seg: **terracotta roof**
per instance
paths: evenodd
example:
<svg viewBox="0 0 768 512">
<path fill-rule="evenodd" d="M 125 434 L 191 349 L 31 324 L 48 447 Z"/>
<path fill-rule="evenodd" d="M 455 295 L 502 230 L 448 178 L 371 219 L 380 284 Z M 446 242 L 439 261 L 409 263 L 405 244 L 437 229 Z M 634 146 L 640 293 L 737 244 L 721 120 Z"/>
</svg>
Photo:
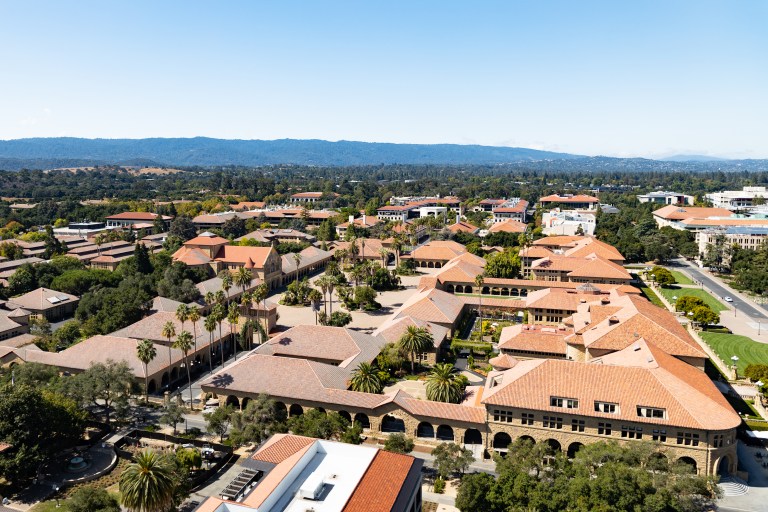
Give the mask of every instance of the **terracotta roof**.
<svg viewBox="0 0 768 512">
<path fill-rule="evenodd" d="M 555 247 L 559 248 L 567 246 L 572 247 L 573 242 L 582 241 L 590 237 L 585 236 L 571 235 L 550 235 L 536 240 L 531 243 L 535 246 Z"/>
<path fill-rule="evenodd" d="M 679 222 L 688 226 L 699 226 L 703 227 L 710 226 L 764 226 L 768 225 L 768 219 L 737 218 L 737 219 L 730 218 L 726 219 L 716 219 L 686 218 Z"/>
<path fill-rule="evenodd" d="M 569 409 L 568 413 L 619 421 L 656 424 L 665 423 L 669 426 L 710 430 L 724 430 L 736 428 L 742 421 L 704 372 L 664 354 L 662 350 L 653 350 L 650 344 L 640 340 L 625 349 L 625 352 L 644 351 L 640 356 L 617 354 L 592 363 L 547 359 L 521 361 L 513 369 L 489 375 L 482 402 L 486 404 L 549 412 L 567 412 L 550 404 L 550 396 L 579 399 L 579 409 Z M 640 417 L 637 412 L 638 405 L 666 409 L 666 419 Z M 616 414 L 595 412 L 593 405 L 596 400 L 619 404 Z"/>
<path fill-rule="evenodd" d="M 429 260 L 448 261 L 461 254 L 467 252 L 465 246 L 456 242 L 450 241 L 433 241 L 416 248 L 409 254 L 403 257 L 419 260 Z"/>
<path fill-rule="evenodd" d="M 579 278 L 612 279 L 631 281 L 632 277 L 625 268 L 593 253 L 585 257 L 575 257 L 555 254 L 533 261 L 530 266 L 531 270 L 535 275 L 538 270 L 564 272 L 567 276 Z"/>
<path fill-rule="evenodd" d="M 692 207 L 677 205 L 668 205 L 654 211 L 652 215 L 668 220 L 681 220 L 689 218 L 697 218 L 701 219 L 711 217 L 731 217 L 734 213 L 724 208 Z"/>
<path fill-rule="evenodd" d="M 414 457 L 379 450 L 344 508 L 342 512 L 390 512 L 402 488 L 415 461 Z"/>
<path fill-rule="evenodd" d="M 438 347 L 445 341 L 448 336 L 449 332 L 447 328 L 422 320 L 408 316 L 397 318 L 392 318 L 388 320 L 373 332 L 373 336 L 379 336 L 385 339 L 387 343 L 396 343 L 405 332 L 408 326 L 414 326 L 418 328 L 426 328 L 432 335 L 434 343 L 434 347 Z"/>
<path fill-rule="evenodd" d="M 508 233 L 521 233 L 525 232 L 527 228 L 527 224 L 517 221 L 513 219 L 509 219 L 504 221 L 495 223 L 488 229 L 489 233 L 505 232 Z"/>
<path fill-rule="evenodd" d="M 250 259 L 255 265 L 259 269 L 263 268 L 268 258 L 272 252 L 277 252 L 271 247 L 261 247 L 239 246 L 226 245 L 219 248 L 213 260 L 228 263 L 238 263 L 247 264 Z"/>
<path fill-rule="evenodd" d="M 557 194 L 554 194 L 540 198 L 540 203 L 549 202 L 572 203 L 582 203 L 586 202 L 593 203 L 599 203 L 599 199 L 595 197 L 581 194 L 577 195 L 569 195 L 561 196 Z"/>
<path fill-rule="evenodd" d="M 209 233 L 204 233 L 188 241 L 184 242 L 184 246 L 188 247 L 199 246 L 212 246 L 224 244 L 228 243 L 228 239 Z"/>
<path fill-rule="evenodd" d="M 119 214 L 113 215 L 106 217 L 106 219 L 115 220 L 126 220 L 149 221 L 153 221 L 159 214 L 148 212 L 124 212 Z M 174 217 L 168 216 L 162 216 L 163 220 L 169 220 Z"/>
<path fill-rule="evenodd" d="M 574 290 L 553 288 L 545 288 L 529 293 L 525 300 L 525 304 L 527 308 L 550 309 L 575 312 L 580 304 L 586 302 L 592 302 L 601 298 L 600 291 L 597 295 L 593 292 L 587 293 L 580 293 Z M 602 296 L 607 297 L 607 294 Z"/>
<path fill-rule="evenodd" d="M 490 359 L 489 362 L 493 367 L 495 369 L 500 370 L 504 370 L 512 368 L 517 364 L 520 360 L 508 354 L 502 354 Z"/>
<path fill-rule="evenodd" d="M 459 318 L 464 306 L 464 302 L 456 296 L 441 290 L 433 289 L 421 290 L 410 297 L 392 316 L 393 319 L 408 316 L 434 323 L 452 324 Z"/>
<path fill-rule="evenodd" d="M 204 253 L 201 249 L 186 247 L 180 247 L 172 256 L 173 260 L 176 261 L 181 262 L 189 266 L 196 266 L 207 265 L 212 261 L 210 257 Z"/>
<path fill-rule="evenodd" d="M 354 226 L 364 228 L 369 228 L 379 223 L 379 219 L 375 216 L 366 215 L 368 216 L 364 216 L 356 218 L 353 221 Z M 338 227 L 345 228 L 349 226 L 350 222 L 345 222 L 343 223 L 336 226 Z"/>
<path fill-rule="evenodd" d="M 499 340 L 499 348 L 503 350 L 509 350 L 562 355 L 566 355 L 566 348 L 565 337 L 573 332 L 572 330 L 560 329 L 554 327 L 550 327 L 535 325 L 514 325 L 503 328 Z"/>
<path fill-rule="evenodd" d="M 260 209 L 266 206 L 266 202 L 256 201 L 243 201 L 229 206 L 234 210 L 243 210 Z"/>
<path fill-rule="evenodd" d="M 255 352 L 259 354 L 328 361 L 335 361 L 338 366 L 345 367 L 359 363 L 358 356 L 363 356 L 366 362 L 372 362 L 385 343 L 374 337 L 360 332 L 338 327 L 311 325 L 298 325 L 272 338 L 257 348 Z"/>
<path fill-rule="evenodd" d="M 274 464 L 278 464 L 315 442 L 315 439 L 307 437 L 290 434 L 274 434 L 255 452 L 251 455 L 250 459 Z"/>
<path fill-rule="evenodd" d="M 295 193 L 290 196 L 293 198 L 319 198 L 323 196 L 325 192 L 298 192 L 300 193 Z M 330 193 L 331 196 L 337 197 L 340 195 L 336 193 Z"/>
<path fill-rule="evenodd" d="M 460 232 L 473 233 L 477 232 L 479 228 L 465 221 L 461 221 L 448 226 L 449 230 L 454 233 Z"/>
<path fill-rule="evenodd" d="M 167 345 L 168 339 L 162 335 L 162 331 L 165 324 L 169 322 L 173 323 L 177 336 L 182 330 L 181 322 L 176 318 L 175 311 L 158 311 L 124 328 L 111 333 L 110 336 L 129 338 L 136 340 L 148 339 Z M 203 328 L 205 317 L 201 317 L 196 324 L 197 339 L 195 340 L 198 348 L 202 346 L 207 346 L 209 342 L 209 333 Z M 195 327 L 194 329 L 191 321 L 187 320 L 184 324 L 184 330 L 194 335 Z M 218 342 L 218 330 L 213 332 L 214 342 Z M 227 332 L 222 331 L 222 336 L 227 336 Z"/>
</svg>

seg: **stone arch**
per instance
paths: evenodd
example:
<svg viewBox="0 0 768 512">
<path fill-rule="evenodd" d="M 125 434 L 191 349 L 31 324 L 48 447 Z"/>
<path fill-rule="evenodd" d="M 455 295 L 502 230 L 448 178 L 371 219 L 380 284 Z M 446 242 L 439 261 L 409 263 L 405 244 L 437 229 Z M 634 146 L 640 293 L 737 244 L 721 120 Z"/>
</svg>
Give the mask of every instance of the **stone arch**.
<svg viewBox="0 0 768 512">
<path fill-rule="evenodd" d="M 243 397 L 240 405 L 242 410 L 245 410 L 246 406 L 251 402 L 251 399 L 248 397 Z"/>
<path fill-rule="evenodd" d="M 716 469 L 716 474 L 723 476 L 730 476 L 730 459 L 729 455 L 725 455 L 717 462 Z"/>
<path fill-rule="evenodd" d="M 362 413 L 357 413 L 354 417 L 354 422 L 360 424 L 362 428 L 366 429 L 370 429 L 370 422 L 369 418 L 366 414 Z"/>
<path fill-rule="evenodd" d="M 510 435 L 504 432 L 499 432 L 494 435 L 493 441 L 493 448 L 496 450 L 507 450 L 512 441 Z"/>
<path fill-rule="evenodd" d="M 465 431 L 464 438 L 464 445 L 483 445 L 482 434 L 478 429 L 470 428 Z"/>
<path fill-rule="evenodd" d="M 381 431 L 383 432 L 396 433 L 394 432 L 405 433 L 405 425 L 403 420 L 391 415 L 387 415 L 383 417 L 381 424 Z"/>
<path fill-rule="evenodd" d="M 516 288 L 512 288 L 511 292 L 511 296 L 518 297 L 520 296 L 520 290 Z"/>
<path fill-rule="evenodd" d="M 324 414 L 327 414 L 326 410 L 322 407 L 317 407 L 319 408 L 316 408 L 318 412 L 320 412 Z"/>
<path fill-rule="evenodd" d="M 690 457 L 684 456 L 677 459 L 676 463 L 679 465 L 683 465 L 687 466 L 691 473 L 697 473 L 697 464 L 695 460 Z"/>
<path fill-rule="evenodd" d="M 289 416 L 292 417 L 302 415 L 304 411 L 302 406 L 298 404 L 292 404 L 289 409 Z"/>
<path fill-rule="evenodd" d="M 442 267 L 442 263 L 440 262 L 435 262 L 435 268 L 440 268 Z"/>
<path fill-rule="evenodd" d="M 420 422 L 417 427 L 416 432 L 416 437 L 423 438 L 431 438 L 429 439 L 435 438 L 435 431 L 433 425 L 427 422 Z"/>
<path fill-rule="evenodd" d="M 490 293 L 490 288 L 486 286 L 484 287 L 482 287 L 482 289 L 480 293 L 484 295 L 489 295 Z"/>
<path fill-rule="evenodd" d="M 551 451 L 555 453 L 561 451 L 562 451 L 561 443 L 554 439 L 550 438 L 545 441 Z"/>
<path fill-rule="evenodd" d="M 171 381 L 171 382 L 175 382 L 178 379 L 179 369 L 178 367 L 173 367 L 171 371 L 171 377 L 170 375 Z"/>
<path fill-rule="evenodd" d="M 455 437 L 454 432 L 452 427 L 448 425 L 439 425 L 436 432 L 436 439 L 443 441 L 454 441 Z"/>
<path fill-rule="evenodd" d="M 278 417 L 282 416 L 283 418 L 287 417 L 288 411 L 287 407 L 285 403 L 280 401 L 276 401 L 274 406 L 277 413 Z"/>
<path fill-rule="evenodd" d="M 579 450 L 584 446 L 582 443 L 578 442 L 573 442 L 568 446 L 567 453 L 567 457 L 571 459 L 575 458 L 576 455 Z"/>
<path fill-rule="evenodd" d="M 231 405 L 236 408 L 240 408 L 240 401 L 238 397 L 233 395 L 229 395 L 226 400 L 225 405 Z"/>
<path fill-rule="evenodd" d="M 349 422 L 352 423 L 352 418 L 349 412 L 342 410 L 338 412 L 339 416 L 343 418 Z"/>
<path fill-rule="evenodd" d="M 510 296 L 510 289 L 505 287 L 501 288 L 501 296 Z"/>
<path fill-rule="evenodd" d="M 455 293 L 456 290 L 453 284 L 449 284 L 448 286 L 447 284 L 446 291 L 449 293 Z"/>
<path fill-rule="evenodd" d="M 520 297 L 527 297 L 528 293 L 528 289 L 523 288 L 523 289 L 520 290 Z"/>
<path fill-rule="evenodd" d="M 147 385 L 147 392 L 150 394 L 154 394 L 157 390 L 157 386 L 155 380 L 156 379 L 150 379 Z"/>
<path fill-rule="evenodd" d="M 532 444 L 536 444 L 536 442 L 534 438 L 530 436 L 525 435 L 518 438 L 518 441 L 525 442 L 529 442 Z"/>
<path fill-rule="evenodd" d="M 167 371 L 163 373 L 161 379 L 161 388 L 164 388 L 168 386 L 169 384 L 169 375 Z"/>
</svg>

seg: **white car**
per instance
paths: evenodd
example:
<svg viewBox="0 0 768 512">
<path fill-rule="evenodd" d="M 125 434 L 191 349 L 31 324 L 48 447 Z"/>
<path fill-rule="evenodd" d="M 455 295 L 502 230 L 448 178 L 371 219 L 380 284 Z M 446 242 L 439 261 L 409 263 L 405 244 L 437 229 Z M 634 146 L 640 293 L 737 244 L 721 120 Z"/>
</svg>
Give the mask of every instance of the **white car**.
<svg viewBox="0 0 768 512">
<path fill-rule="evenodd" d="M 733 300 L 730 296 L 725 296 L 724 299 L 725 301 L 730 303 L 734 301 Z"/>
</svg>

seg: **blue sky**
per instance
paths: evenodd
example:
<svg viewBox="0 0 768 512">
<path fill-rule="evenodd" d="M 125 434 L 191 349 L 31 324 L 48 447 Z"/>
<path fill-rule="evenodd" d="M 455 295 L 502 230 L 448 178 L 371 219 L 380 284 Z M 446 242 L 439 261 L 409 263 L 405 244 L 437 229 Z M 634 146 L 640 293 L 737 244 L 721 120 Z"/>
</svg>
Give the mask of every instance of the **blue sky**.
<svg viewBox="0 0 768 512">
<path fill-rule="evenodd" d="M 1 0 L 0 5 L 0 138 L 67 136 L 118 138 L 206 136 L 251 139 L 301 138 L 424 143 L 450 143 L 518 146 L 594 155 L 653 156 L 687 153 L 768 158 L 768 1 L 750 1 L 463 1 L 204 1 L 71 1 Z"/>
</svg>

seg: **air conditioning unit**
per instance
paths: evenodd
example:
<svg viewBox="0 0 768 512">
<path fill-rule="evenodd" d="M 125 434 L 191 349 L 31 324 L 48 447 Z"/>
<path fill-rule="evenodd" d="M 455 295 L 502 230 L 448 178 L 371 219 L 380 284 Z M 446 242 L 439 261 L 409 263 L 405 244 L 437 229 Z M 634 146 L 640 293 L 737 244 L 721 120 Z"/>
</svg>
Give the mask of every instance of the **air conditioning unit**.
<svg viewBox="0 0 768 512">
<path fill-rule="evenodd" d="M 300 487 L 298 491 L 298 496 L 302 499 L 317 500 L 323 492 L 324 484 L 323 478 L 319 475 L 310 475 L 304 483 Z"/>
</svg>

